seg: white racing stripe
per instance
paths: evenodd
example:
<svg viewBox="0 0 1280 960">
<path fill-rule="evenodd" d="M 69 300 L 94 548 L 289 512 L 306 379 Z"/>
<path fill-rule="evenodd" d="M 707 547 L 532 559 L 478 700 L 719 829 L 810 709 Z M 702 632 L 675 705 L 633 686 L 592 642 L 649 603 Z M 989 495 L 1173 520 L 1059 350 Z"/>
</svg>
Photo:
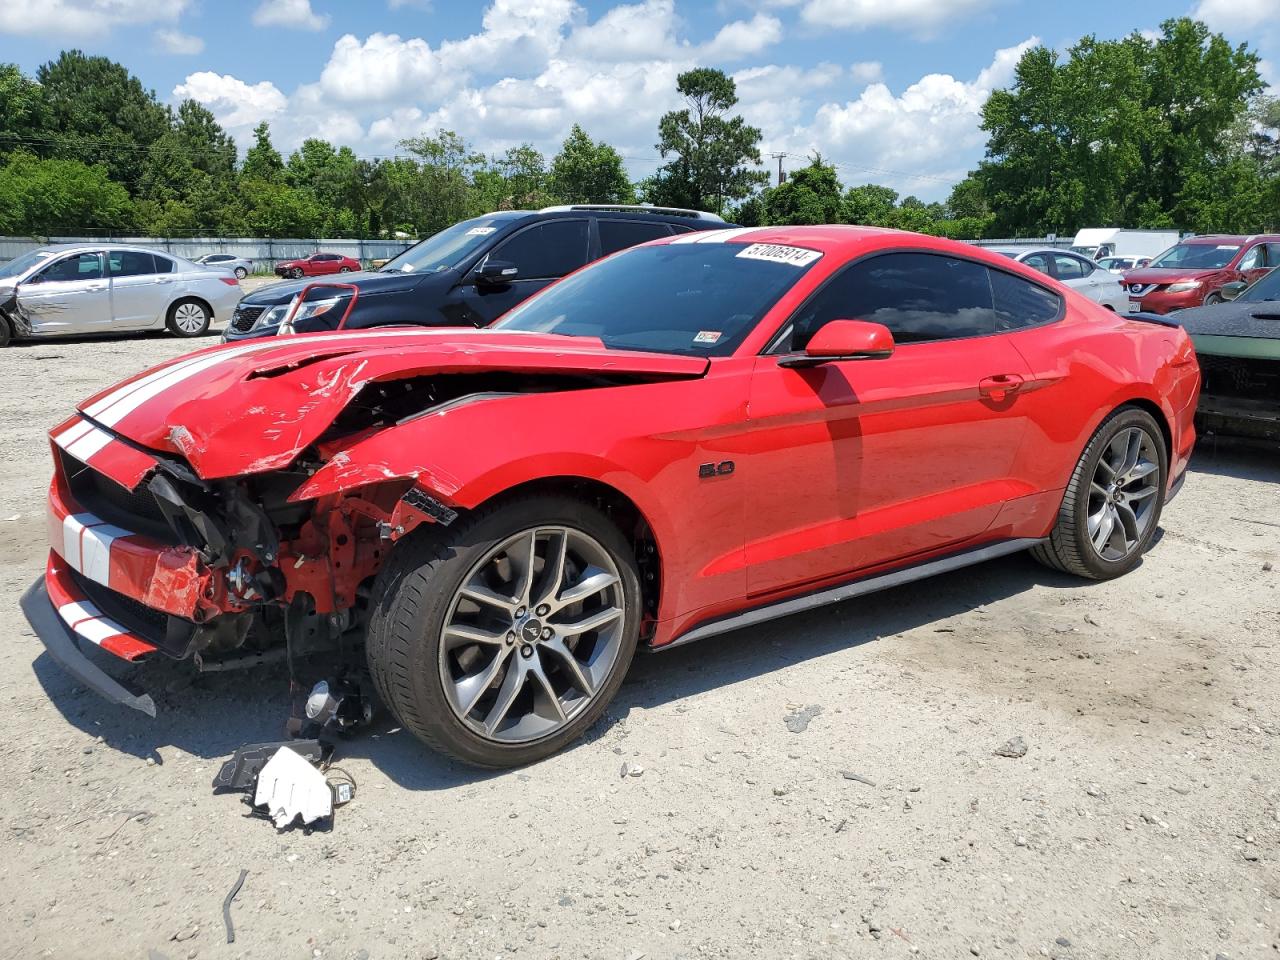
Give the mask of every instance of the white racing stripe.
<svg viewBox="0 0 1280 960">
<path fill-rule="evenodd" d="M 95 526 L 86 526 L 81 539 L 81 566 L 78 571 L 90 579 L 105 586 L 110 586 L 110 555 L 112 543 L 118 538 L 131 536 L 133 532 L 108 524 L 102 524 Z"/>
<path fill-rule="evenodd" d="M 92 423 L 83 419 L 79 419 L 61 432 L 51 435 L 54 442 L 65 449 L 73 442 L 81 437 L 94 427 Z"/>
<path fill-rule="evenodd" d="M 224 362 L 241 358 L 249 354 L 288 346 L 287 340 L 266 339 L 224 349 L 212 355 L 194 357 L 150 373 L 120 389 L 113 391 L 84 409 L 84 413 L 109 426 L 114 425 L 136 409 L 168 388 Z M 457 332 L 454 330 L 428 329 L 417 330 L 397 329 L 360 334 L 361 340 L 411 336 L 437 337 Z M 307 344 L 326 344 L 350 340 L 354 334 L 339 333 L 308 338 Z"/>
<path fill-rule="evenodd" d="M 89 601 L 66 603 L 57 608 L 61 619 L 79 635 L 97 645 L 101 645 L 104 640 L 130 633 L 127 629 L 102 613 L 102 611 Z"/>
<path fill-rule="evenodd" d="M 102 523 L 96 516 L 88 513 L 70 514 L 63 517 L 63 543 L 60 553 L 63 559 L 76 570 L 80 570 L 81 564 L 81 539 L 87 524 Z"/>
<path fill-rule="evenodd" d="M 100 451 L 112 441 L 111 435 L 91 424 L 90 429 L 82 435 L 64 447 L 68 454 L 83 463 L 87 463 L 92 456 Z"/>
<path fill-rule="evenodd" d="M 68 602 L 58 607 L 59 616 L 69 625 L 73 627 L 80 622 L 101 617 L 102 613 L 94 604 L 86 600 L 78 602 Z"/>
<path fill-rule="evenodd" d="M 732 239 L 766 228 L 752 227 L 740 227 L 736 228 L 689 232 L 672 241 L 673 244 L 702 243 L 724 243 Z"/>
</svg>

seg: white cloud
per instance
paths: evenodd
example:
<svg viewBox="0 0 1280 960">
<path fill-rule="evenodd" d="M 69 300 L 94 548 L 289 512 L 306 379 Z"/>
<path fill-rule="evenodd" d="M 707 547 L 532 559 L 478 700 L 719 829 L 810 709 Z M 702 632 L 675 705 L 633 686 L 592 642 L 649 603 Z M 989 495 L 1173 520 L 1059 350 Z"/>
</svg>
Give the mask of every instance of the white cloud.
<svg viewBox="0 0 1280 960">
<path fill-rule="evenodd" d="M 1203 21 L 1212 29 L 1237 35 L 1274 22 L 1280 17 L 1280 0 L 1200 0 L 1193 12 L 1194 17 Z"/>
<path fill-rule="evenodd" d="M 153 35 L 157 45 L 163 52 L 176 55 L 193 55 L 201 53 L 205 47 L 205 43 L 202 38 L 184 33 L 176 29 L 162 28 L 156 30 Z"/>
<path fill-rule="evenodd" d="M 611 63 L 629 61 L 684 59 L 708 63 L 730 61 L 758 53 L 781 40 L 783 34 L 781 20 L 760 12 L 748 20 L 733 21 L 722 26 L 711 40 L 699 45 L 677 39 L 681 21 L 677 14 L 674 0 L 644 0 L 640 3 L 619 5 L 608 10 L 594 23 L 580 25 L 573 30 L 561 49 L 563 56 Z"/>
<path fill-rule="evenodd" d="M 262 120 L 270 120 L 284 112 L 289 101 L 275 85 L 265 80 L 252 86 L 233 76 L 204 71 L 191 74 L 174 91 L 175 98 L 196 100 L 211 110 L 220 123 L 234 132 L 252 127 Z"/>
<path fill-rule="evenodd" d="M 711 61 L 735 60 L 742 57 L 758 53 L 782 40 L 782 24 L 777 18 L 763 14 L 758 14 L 749 21 L 736 21 L 726 25 L 718 31 L 714 38 L 701 48 L 700 58 Z"/>
<path fill-rule="evenodd" d="M 869 83 L 881 80 L 883 76 L 883 65 L 878 61 L 865 61 L 852 64 L 850 70 L 852 76 L 857 82 Z"/>
<path fill-rule="evenodd" d="M 1017 46 L 996 51 L 991 63 L 971 81 L 961 81 L 948 74 L 927 74 L 895 96 L 884 82 L 872 83 L 856 99 L 843 103 L 826 103 L 818 108 L 811 122 L 769 142 L 767 148 L 802 155 L 817 151 L 843 165 L 840 172 L 846 183 L 876 181 L 908 192 L 944 194 L 947 182 L 961 179 L 972 165 L 987 139 L 980 128 L 981 109 L 991 91 L 1011 82 L 1014 67 L 1023 53 L 1040 42 L 1033 36 Z"/>
<path fill-rule="evenodd" d="M 967 16 L 990 5 L 994 0 L 950 0 L 944 3 L 939 0 L 898 0 L 890 4 L 882 0 L 807 0 L 801 12 L 802 19 L 815 27 L 860 29 L 878 27 L 909 30 L 915 32 L 932 32 L 945 22 Z"/>
<path fill-rule="evenodd" d="M 330 19 L 329 14 L 318 14 L 313 11 L 310 0 L 263 0 L 252 15 L 252 24 L 262 27 L 272 26 L 313 31 L 319 31 L 328 26 Z"/>
<path fill-rule="evenodd" d="M 188 5 L 189 0 L 170 0 L 160 3 L 149 0 L 4 0 L 0 5 L 0 33 L 27 35 L 47 35 L 55 37 L 100 35 L 122 25 L 176 21 Z"/>
<path fill-rule="evenodd" d="M 439 95 L 441 91 L 428 88 L 440 73 L 439 59 L 424 40 L 417 38 L 403 40 L 396 34 L 373 33 L 362 43 L 352 34 L 343 35 L 335 44 L 333 51 L 321 74 L 320 84 L 325 92 L 341 102 L 402 100 L 407 97 L 416 98 L 426 95 Z"/>
</svg>

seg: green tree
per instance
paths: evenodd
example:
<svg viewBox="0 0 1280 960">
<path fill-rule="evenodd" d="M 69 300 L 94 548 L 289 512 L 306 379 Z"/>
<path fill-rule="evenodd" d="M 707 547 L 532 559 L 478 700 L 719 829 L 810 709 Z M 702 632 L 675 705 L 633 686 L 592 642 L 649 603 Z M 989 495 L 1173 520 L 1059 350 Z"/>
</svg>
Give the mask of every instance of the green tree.
<svg viewBox="0 0 1280 960">
<path fill-rule="evenodd" d="M 852 187 L 845 193 L 844 204 L 844 221 L 853 224 L 876 226 L 888 226 L 898 199 L 898 193 L 891 188 L 870 184 L 859 186 Z"/>
<path fill-rule="evenodd" d="M 473 173 L 484 165 L 485 158 L 473 151 L 465 139 L 451 131 L 440 130 L 433 136 L 403 140 L 399 145 L 418 158 L 418 163 L 409 165 L 397 164 L 391 170 L 396 187 L 396 198 L 402 223 L 407 223 L 418 236 L 427 236 L 471 215 L 470 195 Z"/>
<path fill-rule="evenodd" d="M 626 174 L 621 157 L 613 147 L 601 141 L 593 141 L 578 124 L 574 124 L 560 151 L 552 161 L 548 186 L 551 193 L 566 203 L 624 204 L 635 202 L 635 191 Z"/>
<path fill-rule="evenodd" d="M 226 209 L 235 202 L 236 144 L 206 108 L 189 100 L 180 105 L 172 127 L 151 146 L 139 185 L 138 219 L 143 229 L 162 235 L 185 232 L 221 232 Z"/>
<path fill-rule="evenodd" d="M 256 180 L 283 184 L 285 180 L 285 167 L 282 157 L 271 142 L 269 124 L 263 120 L 254 129 L 255 144 L 247 150 L 241 170 L 243 177 Z"/>
<path fill-rule="evenodd" d="M 43 65 L 36 71 L 47 113 L 47 135 L 52 142 L 48 155 L 78 160 L 86 164 L 105 166 L 112 179 L 136 190 L 146 162 L 147 149 L 170 129 L 169 110 L 158 102 L 153 91 L 147 89 L 121 65 L 101 56 L 90 57 L 77 50 L 63 51 L 57 59 Z"/>
<path fill-rule="evenodd" d="M 815 154 L 808 165 L 789 174 L 786 180 L 768 192 L 763 200 L 764 220 L 770 224 L 827 224 L 841 222 L 844 206 L 841 187 L 834 167 L 824 163 L 820 155 Z"/>
<path fill-rule="evenodd" d="M 352 236 L 360 232 L 360 226 L 365 218 L 355 209 L 361 205 L 362 191 L 360 164 L 353 151 L 348 147 L 335 148 L 326 141 L 316 138 L 308 138 L 289 158 L 286 170 L 286 180 L 294 189 L 310 191 L 325 213 L 320 232 L 329 237 Z"/>
<path fill-rule="evenodd" d="M 760 129 L 747 125 L 741 117 L 727 115 L 737 103 L 736 84 L 724 71 L 711 68 L 696 68 L 677 76 L 677 90 L 685 100 L 686 108 L 666 113 L 659 121 L 659 141 L 656 145 L 662 158 L 672 157 L 646 184 L 647 198 L 656 204 L 711 210 L 721 214 L 726 201 L 745 198 L 768 180 L 768 172 L 751 168 L 761 162 L 758 145 L 762 137 Z"/>
<path fill-rule="evenodd" d="M 42 236 L 73 234 L 86 229 L 122 230 L 133 226 L 133 212 L 129 195 L 122 186 L 111 181 L 105 168 L 65 159 L 40 159 L 29 153 L 15 152 L 9 156 L 0 173 L 0 234 Z"/>
<path fill-rule="evenodd" d="M 42 140 L 48 134 L 48 117 L 42 89 L 14 64 L 0 64 L 0 157 L 15 150 L 31 151 L 48 145 Z"/>
<path fill-rule="evenodd" d="M 473 171 L 470 210 L 473 216 L 495 210 L 514 209 L 537 209 L 554 202 L 546 160 L 542 153 L 527 143 L 509 149 L 501 155 L 491 158 L 487 163 Z"/>
</svg>

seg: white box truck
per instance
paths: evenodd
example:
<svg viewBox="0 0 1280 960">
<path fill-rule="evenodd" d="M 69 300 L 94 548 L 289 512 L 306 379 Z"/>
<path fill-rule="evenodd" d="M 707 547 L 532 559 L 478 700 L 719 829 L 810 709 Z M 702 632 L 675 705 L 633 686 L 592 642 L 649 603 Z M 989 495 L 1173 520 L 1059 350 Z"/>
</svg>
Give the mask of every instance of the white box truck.
<svg viewBox="0 0 1280 960">
<path fill-rule="evenodd" d="M 1181 234 L 1176 230 L 1153 230 L 1110 228 L 1088 228 L 1078 231 L 1072 243 L 1072 250 L 1096 260 L 1105 257 L 1129 257 L 1150 259 L 1179 242 Z"/>
</svg>

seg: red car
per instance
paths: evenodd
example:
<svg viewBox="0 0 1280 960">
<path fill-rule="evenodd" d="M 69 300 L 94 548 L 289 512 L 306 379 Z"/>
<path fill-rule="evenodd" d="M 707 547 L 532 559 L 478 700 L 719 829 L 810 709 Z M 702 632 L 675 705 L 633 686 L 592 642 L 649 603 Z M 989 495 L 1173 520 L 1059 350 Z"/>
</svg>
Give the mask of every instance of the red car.
<svg viewBox="0 0 1280 960">
<path fill-rule="evenodd" d="M 55 467 L 49 498 L 51 548 L 46 575 L 23 598 L 28 617 L 52 654 L 91 689 L 153 713 L 152 701 L 93 671 L 75 643 L 86 641 L 125 659 L 198 656 L 204 667 L 288 643 L 291 653 L 361 648 L 375 690 L 404 726 L 430 745 L 470 762 L 499 768 L 540 759 L 584 733 L 618 689 L 637 645 L 662 649 L 1017 551 L 1084 578 L 1107 579 L 1133 569 L 1155 535 L 1162 506 L 1181 484 L 1191 451 L 1200 372 L 1188 336 L 1175 325 L 1118 316 L 1026 266 L 972 246 L 901 232 L 849 227 L 779 227 L 694 233 L 633 248 L 584 268 L 522 304 L 489 329 L 396 329 L 276 338 L 194 352 L 95 395 L 51 434 Z M 332 682 L 312 699 L 334 697 Z"/>
<path fill-rule="evenodd" d="M 1129 313 L 1145 312 L 1163 315 L 1175 310 L 1223 303 L 1222 286 L 1233 281 L 1252 283 L 1280 263 L 1280 235 L 1233 236 L 1225 235 L 1205 235 L 1184 240 L 1157 256 L 1144 268 L 1125 272 L 1123 283 L 1130 296 Z"/>
<path fill-rule="evenodd" d="M 275 267 L 275 273 L 280 277 L 298 279 L 309 276 L 318 276 L 361 271 L 362 267 L 358 260 L 342 255 L 333 253 L 316 253 L 309 257 L 278 262 Z"/>
</svg>

